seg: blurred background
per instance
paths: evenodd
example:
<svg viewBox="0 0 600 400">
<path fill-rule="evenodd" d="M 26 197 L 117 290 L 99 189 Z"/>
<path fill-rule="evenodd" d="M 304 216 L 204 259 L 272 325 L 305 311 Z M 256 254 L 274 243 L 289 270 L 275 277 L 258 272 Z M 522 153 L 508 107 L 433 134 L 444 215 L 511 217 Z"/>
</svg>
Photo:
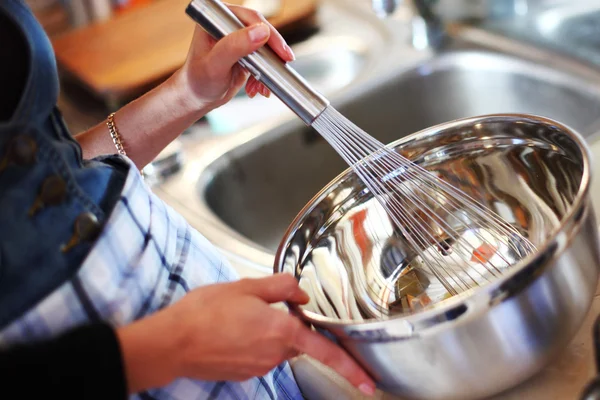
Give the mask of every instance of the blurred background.
<svg viewBox="0 0 600 400">
<path fill-rule="evenodd" d="M 181 66 L 185 59 L 193 30 L 194 24 L 184 12 L 189 0 L 26 0 L 52 40 L 57 59 L 61 81 L 61 95 L 59 105 L 67 123 L 75 135 L 102 120 L 111 112 L 156 86 Z M 295 44 L 313 35 L 318 29 L 315 17 L 318 9 L 317 0 L 282 1 L 278 0 L 231 0 L 230 4 L 240 4 L 260 11 L 282 32 L 290 44 Z M 247 109 L 245 114 L 249 119 L 240 118 L 241 123 L 247 125 L 264 117 L 259 111 L 265 109 L 262 99 L 254 102 L 256 106 L 251 110 Z M 223 118 L 212 124 L 213 132 L 235 130 L 242 126 L 232 126 Z M 332 70 L 327 79 L 344 80 L 344 73 L 334 74 Z M 354 69 L 351 59 L 343 68 Z M 196 128 L 202 128 L 205 121 L 201 120 Z M 274 107 L 281 110 L 282 105 L 277 102 Z M 325 82 L 326 86 L 331 84 L 340 86 L 335 82 Z M 245 97 L 242 92 L 238 99 Z M 309 70 L 306 74 L 311 78 Z"/>
</svg>

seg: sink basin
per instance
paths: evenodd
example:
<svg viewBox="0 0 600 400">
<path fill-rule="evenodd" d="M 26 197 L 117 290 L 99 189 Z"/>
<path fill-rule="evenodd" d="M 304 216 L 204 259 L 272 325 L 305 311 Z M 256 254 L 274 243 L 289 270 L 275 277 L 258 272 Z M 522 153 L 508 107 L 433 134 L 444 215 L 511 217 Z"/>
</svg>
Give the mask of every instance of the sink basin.
<svg viewBox="0 0 600 400">
<path fill-rule="evenodd" d="M 555 119 L 588 136 L 597 131 L 600 117 L 600 91 L 588 83 L 563 73 L 502 54 L 472 50 L 468 51 L 454 51 L 439 55 L 393 77 L 356 93 L 352 93 L 334 104 L 346 117 L 381 141 L 387 143 L 430 126 L 454 119 L 485 114 L 512 112 L 537 114 Z M 266 253 L 273 254 L 285 230 L 302 207 L 325 185 L 348 166 L 334 150 L 311 129 L 294 120 L 282 128 L 272 130 L 230 150 L 206 168 L 196 189 L 198 197 L 205 201 L 209 211 L 232 231 L 242 236 Z"/>
<path fill-rule="evenodd" d="M 562 54 L 580 59 L 596 66 L 600 66 L 599 39 L 600 1 L 596 0 L 575 1 L 561 0 L 554 0 L 549 2 L 541 2 L 531 5 L 529 12 L 522 16 L 506 20 L 502 19 L 488 21 L 484 23 L 486 29 L 499 32 L 504 35 L 550 49 L 558 54 Z"/>
</svg>

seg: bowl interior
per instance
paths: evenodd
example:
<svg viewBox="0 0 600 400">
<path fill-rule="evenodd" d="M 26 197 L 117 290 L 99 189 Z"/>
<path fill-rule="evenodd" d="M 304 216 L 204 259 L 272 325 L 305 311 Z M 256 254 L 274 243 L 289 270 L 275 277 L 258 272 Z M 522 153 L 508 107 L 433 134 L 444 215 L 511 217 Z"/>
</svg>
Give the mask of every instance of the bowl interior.
<svg viewBox="0 0 600 400">
<path fill-rule="evenodd" d="M 454 228 L 452 237 L 447 236 L 450 230 L 423 218 L 414 229 L 398 228 L 377 200 L 353 171 L 347 170 L 329 185 L 307 205 L 285 235 L 276 258 L 275 272 L 292 273 L 312 299 L 301 308 L 309 318 L 311 314 L 332 321 L 362 321 L 410 314 L 437 306 L 456 293 L 448 290 L 448 284 L 463 296 L 499 278 L 505 271 L 529 254 L 527 246 L 543 247 L 567 217 L 580 194 L 587 160 L 579 140 L 563 126 L 541 118 L 522 116 L 491 116 L 456 122 L 423 131 L 390 144 L 396 151 L 494 212 L 509 225 L 509 229 L 498 231 L 492 221 L 471 207 L 447 206 L 453 199 L 442 196 L 433 203 L 418 193 L 436 194 L 436 190 L 415 190 L 422 184 L 420 180 L 406 179 L 401 183 L 412 197 L 404 199 L 405 213 L 413 222 L 421 218 L 423 209 L 433 213 Z M 415 251 L 413 234 L 428 238 L 427 245 Z M 478 256 L 489 250 L 490 263 L 478 262 Z M 426 261 L 430 255 L 435 255 L 436 265 Z"/>
</svg>

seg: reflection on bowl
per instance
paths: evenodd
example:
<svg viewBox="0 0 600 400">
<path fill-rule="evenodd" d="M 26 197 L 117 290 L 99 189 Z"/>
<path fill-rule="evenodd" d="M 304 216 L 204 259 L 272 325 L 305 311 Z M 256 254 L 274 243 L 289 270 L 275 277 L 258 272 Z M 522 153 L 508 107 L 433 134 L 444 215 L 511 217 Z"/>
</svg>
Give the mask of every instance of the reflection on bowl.
<svg viewBox="0 0 600 400">
<path fill-rule="evenodd" d="M 286 233 L 276 256 L 275 272 L 292 273 L 312 298 L 308 304 L 296 309 L 299 315 L 319 328 L 328 330 L 377 378 L 384 389 L 411 398 L 472 398 L 497 393 L 529 377 L 545 364 L 549 357 L 565 345 L 582 321 L 591 301 L 598 277 L 597 235 L 593 212 L 588 202 L 589 164 L 587 149 L 578 135 L 560 124 L 543 118 L 520 115 L 497 115 L 457 121 L 431 128 L 400 140 L 392 145 L 403 155 L 460 189 L 501 216 L 538 249 L 527 257 L 521 242 L 505 236 L 500 242 L 489 237 L 494 256 L 500 259 L 498 271 L 482 270 L 480 286 L 450 298 L 438 278 L 419 265 L 430 251 L 447 253 L 447 271 L 460 270 L 454 277 L 464 274 L 465 266 L 453 264 L 452 252 L 459 249 L 440 232 L 430 249 L 419 255 L 412 251 L 403 232 L 397 228 L 356 175 L 348 170 L 332 182 L 305 207 Z M 476 249 L 481 249 L 481 237 L 489 233 L 466 221 L 467 228 L 460 233 Z M 482 265 L 475 260 L 466 267 L 474 276 Z M 410 300 L 422 296 L 415 304 L 409 304 L 402 290 L 411 295 Z M 465 210 L 451 209 L 455 216 Z"/>
</svg>

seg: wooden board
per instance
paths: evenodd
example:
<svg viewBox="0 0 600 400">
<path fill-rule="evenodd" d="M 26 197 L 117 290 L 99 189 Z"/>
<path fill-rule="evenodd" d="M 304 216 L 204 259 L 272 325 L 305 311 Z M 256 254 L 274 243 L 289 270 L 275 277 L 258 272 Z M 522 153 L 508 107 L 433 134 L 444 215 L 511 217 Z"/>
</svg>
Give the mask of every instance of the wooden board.
<svg viewBox="0 0 600 400">
<path fill-rule="evenodd" d="M 113 103 L 139 94 L 155 85 L 170 75 L 184 63 L 195 25 L 184 11 L 190 0 L 157 0 L 156 3 L 112 18 L 111 20 L 71 31 L 52 40 L 60 70 L 106 100 Z M 276 28 L 281 30 L 313 15 L 317 8 L 317 0 L 283 0 L 282 8 L 278 15 L 271 17 L 270 21 Z M 229 4 L 243 4 L 244 0 L 227 0 Z"/>
</svg>

